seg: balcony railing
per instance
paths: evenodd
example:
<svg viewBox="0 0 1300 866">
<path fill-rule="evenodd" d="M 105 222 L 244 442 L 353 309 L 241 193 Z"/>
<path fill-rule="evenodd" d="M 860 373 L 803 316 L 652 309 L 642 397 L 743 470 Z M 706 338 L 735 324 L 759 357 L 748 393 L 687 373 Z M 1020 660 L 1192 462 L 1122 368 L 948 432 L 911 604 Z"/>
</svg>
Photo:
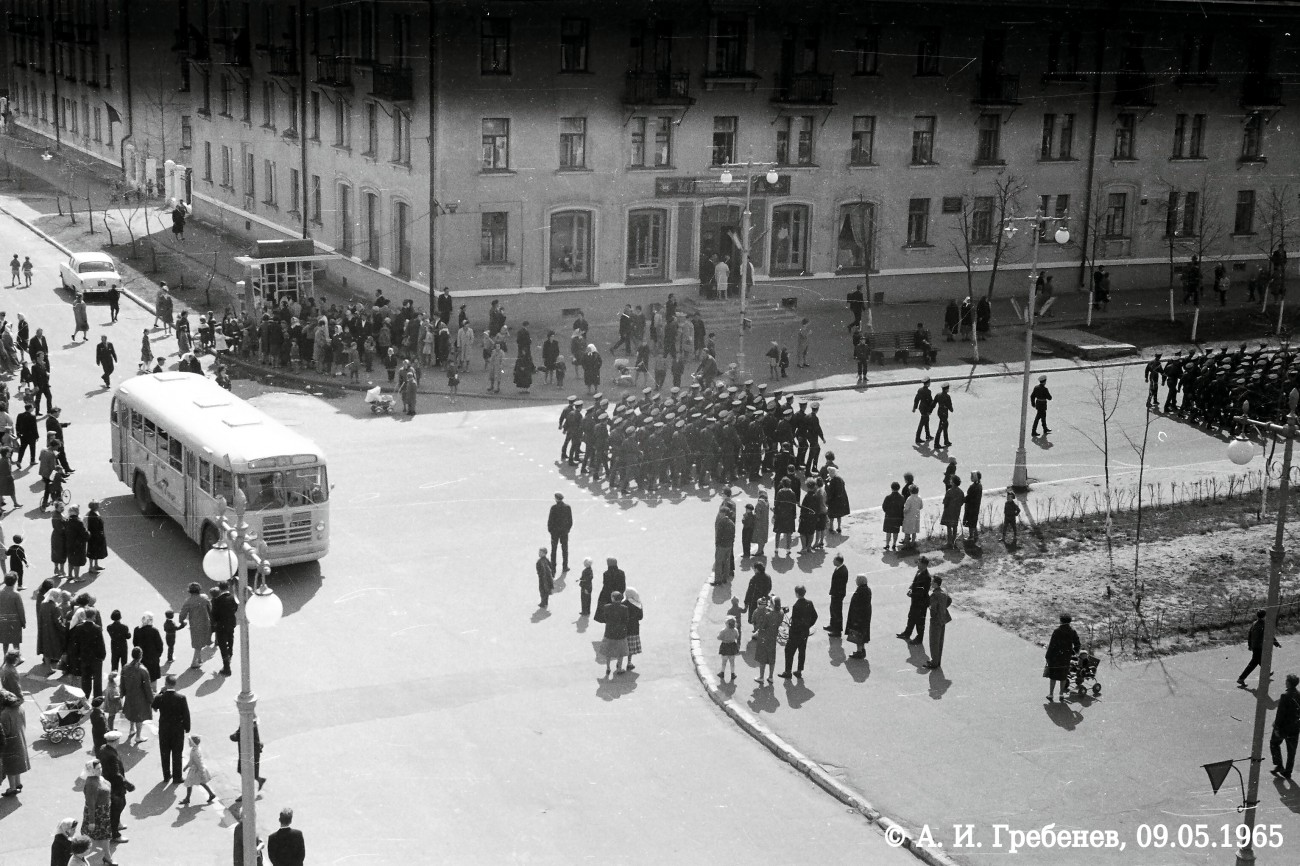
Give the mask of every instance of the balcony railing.
<svg viewBox="0 0 1300 866">
<path fill-rule="evenodd" d="M 353 62 L 351 57 L 341 56 L 319 56 L 317 62 L 316 84 L 337 88 L 351 88 L 353 84 L 352 78 Z"/>
<path fill-rule="evenodd" d="M 1003 73 L 991 75 L 981 75 L 977 77 L 977 87 L 974 102 L 980 105 L 1020 105 L 1019 95 L 1020 75 Z"/>
<path fill-rule="evenodd" d="M 1113 101 L 1116 106 L 1125 107 L 1150 107 L 1155 105 L 1154 92 L 1154 80 L 1146 73 L 1122 72 L 1116 76 Z"/>
<path fill-rule="evenodd" d="M 298 55 L 293 48 L 285 46 L 277 46 L 270 51 L 268 74 L 275 76 L 295 76 L 299 74 Z"/>
<path fill-rule="evenodd" d="M 410 101 L 413 97 L 413 77 L 411 68 L 398 67 L 388 64 L 375 64 L 372 69 L 373 74 L 371 96 L 388 101 Z"/>
<path fill-rule="evenodd" d="M 833 74 L 825 73 L 796 73 L 778 78 L 772 98 L 772 102 L 813 105 L 828 105 L 834 102 Z"/>
<path fill-rule="evenodd" d="M 239 32 L 220 38 L 216 41 L 219 48 L 218 56 L 221 63 L 231 66 L 246 67 L 251 66 L 251 52 L 250 40 L 246 32 Z"/>
<path fill-rule="evenodd" d="M 1282 80 L 1276 77 L 1257 75 L 1246 76 L 1243 81 L 1241 97 L 1241 105 L 1245 108 L 1255 108 L 1276 107 L 1282 105 Z"/>
<path fill-rule="evenodd" d="M 625 82 L 624 103 L 631 105 L 688 105 L 694 102 L 690 95 L 689 84 L 689 72 L 649 72 L 627 71 Z"/>
</svg>

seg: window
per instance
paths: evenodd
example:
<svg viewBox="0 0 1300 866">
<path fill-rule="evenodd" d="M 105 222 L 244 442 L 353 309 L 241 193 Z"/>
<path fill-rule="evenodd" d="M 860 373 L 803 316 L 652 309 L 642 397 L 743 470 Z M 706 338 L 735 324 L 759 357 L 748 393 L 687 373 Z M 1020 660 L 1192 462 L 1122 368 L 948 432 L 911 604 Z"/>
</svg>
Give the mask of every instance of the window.
<svg viewBox="0 0 1300 866">
<path fill-rule="evenodd" d="M 936 27 L 921 28 L 918 38 L 916 53 L 916 68 L 915 75 L 920 76 L 936 76 L 941 74 L 940 67 L 941 29 Z"/>
<path fill-rule="evenodd" d="M 1237 194 L 1233 234 L 1247 235 L 1254 233 L 1255 196 L 1254 190 L 1241 190 Z"/>
<path fill-rule="evenodd" d="M 411 160 L 411 140 L 410 136 L 411 126 L 410 114 L 398 109 L 393 112 L 393 156 L 392 161 L 395 163 L 409 165 Z"/>
<path fill-rule="evenodd" d="M 297 137 L 298 133 L 299 97 L 298 89 L 294 86 L 289 86 L 288 105 L 289 110 L 287 123 L 285 133 L 286 136 Z"/>
<path fill-rule="evenodd" d="M 209 117 L 211 114 L 211 77 L 209 71 L 205 70 L 201 72 L 201 102 L 199 112 Z"/>
<path fill-rule="evenodd" d="M 251 84 L 248 80 L 242 81 L 242 118 L 244 122 L 251 123 L 251 104 L 252 100 L 251 93 Z"/>
<path fill-rule="evenodd" d="M 1121 238 L 1126 237 L 1127 229 L 1127 193 L 1108 193 L 1104 221 L 1105 236 L 1111 238 Z"/>
<path fill-rule="evenodd" d="M 670 117 L 636 117 L 631 120 L 631 131 L 629 165 L 633 167 L 645 167 L 650 166 L 661 167 L 671 165 L 671 137 L 672 123 Z M 647 143 L 647 135 L 653 132 L 654 139 L 652 143 Z"/>
<path fill-rule="evenodd" d="M 1000 114 L 992 113 L 988 113 L 979 115 L 976 161 L 985 164 L 1000 163 L 1000 132 L 1002 123 Z"/>
<path fill-rule="evenodd" d="M 550 284 L 575 283 L 592 283 L 591 260 L 591 226 L 590 213 L 583 211 L 567 211 L 553 214 L 550 221 L 550 247 L 549 278 Z"/>
<path fill-rule="evenodd" d="M 212 487 L 210 474 L 211 472 L 211 465 L 207 460 L 199 459 L 198 464 L 198 478 L 200 490 L 212 495 Z"/>
<path fill-rule="evenodd" d="M 776 162 L 786 165 L 808 165 L 812 163 L 812 138 L 813 118 L 809 116 L 780 117 L 777 125 L 776 152 Z"/>
<path fill-rule="evenodd" d="M 334 122 L 335 128 L 334 147 L 350 148 L 351 144 L 350 125 L 350 112 L 347 100 L 340 96 L 334 101 Z"/>
<path fill-rule="evenodd" d="M 1057 218 L 1057 225 L 1062 224 L 1069 215 L 1070 196 L 1067 194 L 1056 195 L 1054 216 Z"/>
<path fill-rule="evenodd" d="M 253 153 L 245 151 L 243 155 L 243 167 L 242 165 L 244 195 L 250 200 L 255 199 L 255 158 Z"/>
<path fill-rule="evenodd" d="M 1263 154 L 1263 144 L 1266 113 L 1262 112 L 1252 112 L 1247 119 L 1244 127 L 1242 144 L 1241 159 L 1245 161 L 1264 162 L 1265 158 Z"/>
<path fill-rule="evenodd" d="M 1040 154 L 1040 160 L 1067 160 L 1072 158 L 1073 129 L 1075 115 L 1048 113 L 1043 116 L 1043 127 Z"/>
<path fill-rule="evenodd" d="M 876 75 L 879 71 L 879 33 L 873 29 L 856 37 L 854 43 L 854 75 Z"/>
<path fill-rule="evenodd" d="M 771 234 L 771 259 L 770 268 L 772 273 L 803 273 L 807 267 L 808 225 L 808 208 L 804 205 L 783 205 L 773 208 Z"/>
<path fill-rule="evenodd" d="M 930 201 L 927 197 L 909 200 L 907 224 L 907 246 L 928 246 L 928 229 Z"/>
<path fill-rule="evenodd" d="M 373 64 L 375 57 L 375 24 L 374 3 L 367 2 L 358 4 L 359 20 L 358 32 L 359 50 L 357 59 L 360 64 Z"/>
<path fill-rule="evenodd" d="M 874 147 L 875 116 L 854 116 L 852 122 L 852 132 L 850 158 L 850 165 L 873 165 Z"/>
<path fill-rule="evenodd" d="M 970 226 L 971 244 L 984 245 L 993 244 L 993 230 L 995 199 L 991 196 L 976 196 L 973 200 Z"/>
<path fill-rule="evenodd" d="M 94 123 L 94 140 L 97 142 L 102 142 L 102 111 L 99 107 L 95 107 L 93 111 Z M 182 129 L 182 147 L 187 148 L 191 146 L 188 133 L 190 132 L 188 124 L 189 116 L 182 117 L 183 124 Z"/>
<path fill-rule="evenodd" d="M 210 142 L 205 141 L 203 148 L 203 179 L 210 182 L 213 180 L 212 165 L 212 147 Z"/>
<path fill-rule="evenodd" d="M 378 266 L 381 260 L 381 238 L 379 216 L 379 197 L 376 193 L 366 192 L 364 196 L 366 239 L 366 262 L 372 265 Z"/>
<path fill-rule="evenodd" d="M 487 264 L 501 264 L 507 262 L 507 236 L 508 214 L 504 212 L 484 212 L 481 216 L 481 236 L 480 263 Z"/>
<path fill-rule="evenodd" d="M 263 103 L 263 119 L 262 126 L 265 128 L 275 128 L 275 84 L 270 81 L 265 81 L 263 84 L 262 105 Z"/>
<path fill-rule="evenodd" d="M 290 168 L 289 173 L 289 182 L 290 190 L 289 201 L 290 211 L 294 213 L 300 213 L 301 201 L 301 178 L 300 171 L 296 168 Z"/>
<path fill-rule="evenodd" d="M 364 155 L 373 157 L 377 155 L 378 149 L 378 105 L 373 102 L 366 102 L 365 107 L 366 137 L 366 148 Z"/>
<path fill-rule="evenodd" d="M 221 115 L 228 117 L 233 117 L 234 84 L 230 76 L 223 74 L 221 78 Z"/>
<path fill-rule="evenodd" d="M 1180 76 L 1196 78 L 1203 78 L 1209 75 L 1213 50 L 1213 37 L 1211 33 L 1190 31 L 1184 34 L 1179 67 Z"/>
<path fill-rule="evenodd" d="M 1073 30 L 1066 32 L 1053 32 L 1048 35 L 1047 74 L 1049 78 L 1065 79 L 1077 77 L 1080 41 L 1078 30 Z"/>
<path fill-rule="evenodd" d="M 927 165 L 933 163 L 933 151 L 936 120 L 935 116 L 915 116 L 914 121 L 914 127 L 912 135 L 912 143 L 911 164 L 916 165 Z"/>
<path fill-rule="evenodd" d="M 411 240 L 411 210 L 409 204 L 399 201 L 394 204 L 394 220 L 393 231 L 394 247 L 393 270 L 395 274 L 407 278 L 411 277 L 411 263 L 412 259 Z"/>
<path fill-rule="evenodd" d="M 560 30 L 560 72 L 572 73 L 588 71 L 589 23 L 587 19 L 575 18 L 562 18 Z"/>
<path fill-rule="evenodd" d="M 1206 118 L 1204 114 L 1189 115 L 1185 114 L 1177 114 L 1175 123 L 1172 157 L 1176 159 L 1190 158 L 1195 159 L 1204 157 L 1203 149 Z"/>
<path fill-rule="evenodd" d="M 559 166 L 563 169 L 582 169 L 586 167 L 585 153 L 586 135 L 586 117 L 564 117 L 560 119 Z"/>
<path fill-rule="evenodd" d="M 310 207 L 311 221 L 319 226 L 322 222 L 322 190 L 321 179 L 319 175 L 312 175 L 310 181 L 310 190 L 311 200 Z"/>
<path fill-rule="evenodd" d="M 274 162 L 268 159 L 264 161 L 264 176 L 265 196 L 264 203 L 273 206 L 276 204 L 276 166 Z"/>
<path fill-rule="evenodd" d="M 666 211 L 659 209 L 631 210 L 628 221 L 627 262 L 627 280 L 636 280 L 661 279 L 666 277 Z"/>
<path fill-rule="evenodd" d="M 734 116 L 715 116 L 713 123 L 711 158 L 711 165 L 725 165 L 734 163 L 736 158 L 736 145 L 738 118 Z"/>
<path fill-rule="evenodd" d="M 354 239 L 353 235 L 352 214 L 351 187 L 347 184 L 339 184 L 337 189 L 338 199 L 338 248 L 343 255 L 352 256 Z"/>
<path fill-rule="evenodd" d="M 1116 125 L 1113 158 L 1119 160 L 1129 160 L 1136 159 L 1135 139 L 1136 125 L 1136 115 L 1132 113 L 1122 113 L 1117 116 Z"/>
<path fill-rule="evenodd" d="M 483 118 L 482 123 L 482 146 L 481 169 L 485 171 L 504 170 L 509 169 L 509 118 Z"/>
<path fill-rule="evenodd" d="M 105 87 L 111 89 L 113 85 L 112 78 L 112 74 L 113 66 L 111 58 L 111 54 L 106 54 L 104 59 L 105 77 Z M 210 83 L 210 77 L 205 71 L 204 78 L 205 93 L 207 93 L 208 87 Z M 107 15 L 107 4 L 105 4 L 105 11 Z"/>
<path fill-rule="evenodd" d="M 183 457 L 184 453 L 183 444 L 180 440 L 172 438 L 168 442 L 168 446 L 167 451 L 169 464 L 172 469 L 178 471 L 182 471 L 184 461 Z M 160 429 L 159 432 L 159 443 L 161 444 L 165 435 Z"/>
<path fill-rule="evenodd" d="M 191 116 L 187 115 L 181 115 L 181 149 L 191 149 L 193 145 L 192 140 L 192 133 Z M 96 108 L 95 113 L 96 141 L 100 138 L 99 132 L 100 120 L 100 109 Z"/>
<path fill-rule="evenodd" d="M 860 271 L 874 265 L 875 204 L 860 202 L 841 206 L 839 214 L 836 263 L 839 270 L 855 270 Z"/>
<path fill-rule="evenodd" d="M 233 156 L 231 147 L 223 145 L 221 149 L 222 167 L 221 186 L 228 188 L 233 188 Z"/>
<path fill-rule="evenodd" d="M 321 95 L 319 91 L 312 91 L 310 95 L 310 136 L 313 141 L 320 141 L 320 133 Z"/>
<path fill-rule="evenodd" d="M 716 15 L 713 20 L 714 42 L 709 73 L 716 75 L 738 75 L 748 72 L 748 46 L 749 24 L 748 17 L 742 14 Z"/>
<path fill-rule="evenodd" d="M 506 18 L 497 18 L 485 17 L 481 23 L 480 53 L 481 57 L 481 75 L 510 75 L 510 21 Z"/>
<path fill-rule="evenodd" d="M 1172 189 L 1169 193 L 1166 209 L 1166 237 L 1194 237 L 1196 232 L 1199 197 L 1197 192 L 1193 191 L 1182 193 Z"/>
</svg>

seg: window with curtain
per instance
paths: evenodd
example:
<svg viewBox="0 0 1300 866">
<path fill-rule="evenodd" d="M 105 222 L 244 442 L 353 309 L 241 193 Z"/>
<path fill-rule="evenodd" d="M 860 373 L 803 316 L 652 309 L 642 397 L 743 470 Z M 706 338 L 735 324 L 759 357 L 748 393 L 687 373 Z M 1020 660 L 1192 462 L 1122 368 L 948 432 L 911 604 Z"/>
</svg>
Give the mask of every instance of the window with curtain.
<svg viewBox="0 0 1300 866">
<path fill-rule="evenodd" d="M 874 264 L 875 205 L 871 203 L 859 202 L 841 206 L 838 221 L 837 252 L 837 268 L 841 270 L 862 270 Z"/>
<path fill-rule="evenodd" d="M 784 205 L 773 208 L 771 234 L 771 273 L 803 273 L 807 267 L 808 208 L 804 205 Z"/>
<path fill-rule="evenodd" d="M 631 211 L 628 219 L 627 280 L 661 279 L 665 277 L 666 243 L 666 212 L 661 209 L 643 209 Z"/>
<path fill-rule="evenodd" d="M 575 283 L 588 283 L 592 282 L 591 257 L 591 217 L 588 211 L 564 211 L 551 216 L 550 227 L 549 284 Z"/>
</svg>

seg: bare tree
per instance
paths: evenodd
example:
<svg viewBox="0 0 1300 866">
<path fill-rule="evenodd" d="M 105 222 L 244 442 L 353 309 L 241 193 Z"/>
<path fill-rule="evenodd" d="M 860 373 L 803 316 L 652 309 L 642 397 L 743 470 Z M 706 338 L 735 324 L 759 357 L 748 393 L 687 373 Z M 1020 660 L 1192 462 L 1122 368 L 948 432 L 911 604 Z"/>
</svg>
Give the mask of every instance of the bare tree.
<svg viewBox="0 0 1300 866">
<path fill-rule="evenodd" d="M 1166 193 L 1162 201 L 1157 204 L 1152 220 L 1152 227 L 1163 232 L 1167 253 L 1171 322 L 1173 318 L 1173 298 L 1178 272 L 1176 257 L 1183 252 L 1205 267 L 1218 251 L 1229 232 L 1218 191 L 1211 187 L 1208 175 L 1203 177 L 1194 189 L 1181 189 L 1174 183 L 1163 178 L 1159 179 Z M 1201 308 L 1200 300 L 1204 289 L 1196 293 L 1191 333 L 1191 341 L 1196 342 Z M 1185 269 L 1184 278 L 1191 278 Z"/>
<path fill-rule="evenodd" d="M 1000 265 L 1009 248 L 1010 240 L 1008 236 L 1001 228 L 1007 224 L 1006 220 L 1017 212 L 1020 196 L 1028 186 L 1015 174 L 1008 174 L 994 179 L 993 201 L 994 213 L 993 236 L 992 240 L 993 252 L 987 294 L 989 301 L 993 299 L 996 281 Z"/>
<path fill-rule="evenodd" d="M 1133 573 L 1131 586 L 1133 597 L 1136 601 L 1139 592 L 1140 578 L 1140 559 L 1142 523 L 1144 502 L 1143 494 L 1144 488 L 1145 461 L 1152 418 L 1152 408 L 1150 402 L 1146 403 L 1141 441 L 1136 442 L 1125 429 L 1120 431 L 1139 460 L 1136 506 L 1136 521 L 1134 541 L 1134 556 Z"/>
<path fill-rule="evenodd" d="M 965 270 L 968 296 L 974 296 L 973 280 L 974 267 L 978 260 L 977 249 L 983 246 L 985 242 L 977 243 L 972 237 L 973 206 L 968 196 L 963 196 L 962 205 L 954 218 L 953 235 L 949 242 L 954 254 Z"/>
<path fill-rule="evenodd" d="M 1091 372 L 1094 382 L 1089 394 L 1090 402 L 1097 410 L 1100 423 L 1100 436 L 1083 428 L 1072 425 L 1080 434 L 1102 454 L 1103 461 L 1105 520 L 1104 526 L 1111 573 L 1114 573 L 1112 526 L 1112 490 L 1110 466 L 1110 429 L 1112 420 L 1121 403 L 1124 381 L 1124 368 L 1117 368 L 1118 372 L 1111 376 L 1111 370 L 1093 368 Z"/>
<path fill-rule="evenodd" d="M 1279 245 L 1285 243 L 1287 235 L 1294 235 L 1300 226 L 1300 212 L 1291 205 L 1296 196 L 1295 186 L 1284 184 L 1271 186 L 1255 204 L 1261 230 L 1256 236 L 1259 242 L 1259 248 L 1266 257 Z"/>
</svg>

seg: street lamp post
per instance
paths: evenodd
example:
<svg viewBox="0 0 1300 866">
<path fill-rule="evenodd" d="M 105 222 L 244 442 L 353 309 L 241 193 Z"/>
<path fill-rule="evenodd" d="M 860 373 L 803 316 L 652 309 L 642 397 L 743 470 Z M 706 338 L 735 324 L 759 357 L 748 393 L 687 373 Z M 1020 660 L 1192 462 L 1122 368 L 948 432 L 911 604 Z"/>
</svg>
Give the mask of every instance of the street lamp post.
<svg viewBox="0 0 1300 866">
<path fill-rule="evenodd" d="M 1038 274 L 1038 260 L 1040 235 L 1048 222 L 1063 223 L 1066 217 L 1048 217 L 1040 210 L 1032 216 L 1007 218 L 1004 222 L 1003 231 L 1009 234 L 1014 234 L 1016 222 L 1033 221 L 1032 262 L 1029 280 L 1025 319 L 1026 323 L 1018 447 L 1016 454 L 1011 487 L 1018 490 L 1027 489 L 1029 485 L 1028 476 L 1026 442 L 1032 360 L 1033 333 L 1035 318 L 1035 293 Z M 1062 245 L 1069 243 L 1070 232 L 1062 225 L 1057 227 L 1054 237 L 1056 243 Z"/>
<path fill-rule="evenodd" d="M 1242 412 L 1236 419 L 1244 428 L 1251 427 L 1264 433 L 1284 437 L 1283 465 L 1279 482 L 1279 500 L 1274 544 L 1270 552 L 1270 567 L 1264 627 L 1262 640 L 1250 763 L 1243 821 L 1246 830 L 1238 835 L 1241 844 L 1236 857 L 1236 866 L 1250 866 L 1255 863 L 1253 843 L 1267 712 L 1269 708 L 1269 684 L 1272 674 L 1272 652 L 1280 600 L 1280 577 L 1285 556 L 1284 533 L 1288 509 L 1288 499 L 1294 440 L 1300 427 L 1296 406 L 1300 403 L 1300 388 L 1290 391 L 1288 399 L 1288 413 L 1283 424 L 1255 420 L 1249 417 L 1249 401 L 1243 401 Z M 1255 450 L 1254 445 L 1244 437 L 1237 437 L 1228 447 L 1229 458 L 1236 464 L 1244 465 L 1252 460 Z"/>
<path fill-rule="evenodd" d="M 742 258 L 738 274 L 740 301 L 740 327 L 738 347 L 736 358 L 737 378 L 743 380 L 745 369 L 745 339 L 748 322 L 746 317 L 752 222 L 751 206 L 752 202 L 752 189 L 755 177 L 754 169 L 766 169 L 764 177 L 768 184 L 775 184 L 780 178 L 775 168 L 778 163 L 762 163 L 749 159 L 744 164 L 726 164 L 719 167 L 723 170 L 719 179 L 725 184 L 729 184 L 733 181 L 734 171 L 743 171 L 745 180 L 745 205 L 742 215 L 740 246 Z"/>
<path fill-rule="evenodd" d="M 266 558 L 266 544 L 244 519 L 247 503 L 245 493 L 236 486 L 233 509 L 228 506 L 224 497 L 218 497 L 218 522 L 224 540 L 211 548 L 204 556 L 203 567 L 206 576 L 215 582 L 227 581 L 237 577 L 239 606 L 241 690 L 236 699 L 240 720 L 241 816 L 243 863 L 257 863 L 255 719 L 256 698 L 251 685 L 250 624 L 273 626 L 282 615 L 282 603 L 265 584 L 271 568 Z M 248 563 L 255 567 L 256 581 L 250 589 L 248 577 Z"/>
</svg>

